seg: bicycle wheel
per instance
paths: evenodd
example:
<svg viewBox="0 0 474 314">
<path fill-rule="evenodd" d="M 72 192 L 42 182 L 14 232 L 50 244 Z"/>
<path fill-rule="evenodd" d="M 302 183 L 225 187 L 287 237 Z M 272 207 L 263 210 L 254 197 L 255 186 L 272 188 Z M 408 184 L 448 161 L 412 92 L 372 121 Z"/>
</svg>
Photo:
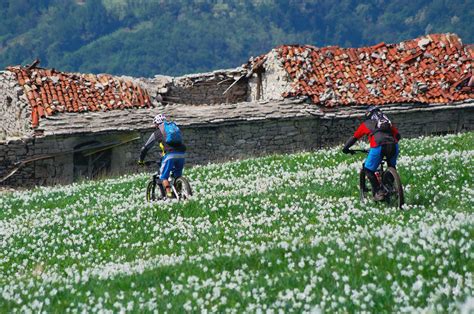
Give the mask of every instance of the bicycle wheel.
<svg viewBox="0 0 474 314">
<path fill-rule="evenodd" d="M 175 180 L 174 185 L 177 194 L 177 198 L 180 200 L 184 200 L 189 199 L 192 195 L 192 190 L 189 181 L 184 177 L 180 177 Z"/>
<path fill-rule="evenodd" d="M 403 189 L 399 175 L 395 168 L 389 166 L 382 176 L 382 182 L 384 186 L 387 191 L 386 202 L 391 206 L 396 206 L 401 209 L 404 203 L 404 196 Z"/>
<path fill-rule="evenodd" d="M 146 193 L 146 201 L 153 201 L 163 199 L 165 195 L 162 187 L 160 186 L 162 185 L 158 185 L 158 190 L 157 187 L 157 183 L 154 181 L 156 180 L 152 180 L 148 183 Z"/>
<path fill-rule="evenodd" d="M 372 196 L 371 186 L 369 180 L 366 175 L 365 171 L 362 167 L 359 173 L 359 185 L 360 199 L 362 203 L 366 203 L 368 199 Z"/>
</svg>

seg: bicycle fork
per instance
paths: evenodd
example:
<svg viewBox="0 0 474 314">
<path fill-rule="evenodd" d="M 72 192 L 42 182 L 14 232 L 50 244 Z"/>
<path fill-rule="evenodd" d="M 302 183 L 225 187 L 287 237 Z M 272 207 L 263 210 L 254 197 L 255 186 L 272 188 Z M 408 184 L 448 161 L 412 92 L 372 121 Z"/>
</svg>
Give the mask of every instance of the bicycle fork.
<svg viewBox="0 0 474 314">
<path fill-rule="evenodd" d="M 154 174 L 156 175 L 153 175 L 154 187 L 152 191 L 153 195 L 153 198 L 155 198 L 156 188 L 157 187 L 159 188 L 161 193 L 159 194 L 163 196 L 166 195 L 166 190 L 164 187 L 161 179 L 159 179 L 159 175 L 158 174 Z"/>
<path fill-rule="evenodd" d="M 171 185 L 171 188 L 175 196 L 178 201 L 180 200 L 180 197 L 174 185 L 175 184 Z"/>
</svg>

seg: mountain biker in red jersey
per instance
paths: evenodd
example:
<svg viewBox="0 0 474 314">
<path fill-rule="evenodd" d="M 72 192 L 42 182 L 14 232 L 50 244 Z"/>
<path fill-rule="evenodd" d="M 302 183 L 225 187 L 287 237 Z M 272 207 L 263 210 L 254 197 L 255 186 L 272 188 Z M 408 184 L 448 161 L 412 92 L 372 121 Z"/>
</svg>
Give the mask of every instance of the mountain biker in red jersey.
<svg viewBox="0 0 474 314">
<path fill-rule="evenodd" d="M 385 193 L 381 187 L 375 175 L 375 172 L 380 164 L 384 156 L 386 156 L 389 167 L 396 167 L 397 159 L 399 152 L 398 142 L 401 137 L 397 128 L 393 126 L 387 116 L 381 112 L 380 108 L 374 106 L 370 106 L 365 113 L 365 120 L 357 129 L 354 134 L 346 143 L 342 151 L 346 154 L 353 153 L 349 148 L 365 135 L 367 135 L 370 143 L 370 149 L 367 158 L 364 163 L 364 169 L 367 177 L 371 183 L 374 200 L 379 201 L 384 199 Z"/>
</svg>

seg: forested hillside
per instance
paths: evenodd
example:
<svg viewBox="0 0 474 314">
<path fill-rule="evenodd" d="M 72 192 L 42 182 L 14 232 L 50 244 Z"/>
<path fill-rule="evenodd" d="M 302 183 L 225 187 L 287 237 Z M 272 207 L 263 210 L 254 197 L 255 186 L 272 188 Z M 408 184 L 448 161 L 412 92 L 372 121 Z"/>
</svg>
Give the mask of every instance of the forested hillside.
<svg viewBox="0 0 474 314">
<path fill-rule="evenodd" d="M 472 0 L 457 1 L 439 0 L 428 1 L 416 0 L 368 0 L 364 1 L 348 0 L 305 0 L 293 1 L 259 0 L 229 1 L 213 0 L 1 0 L 0 5 L 0 67 L 16 64 L 26 64 L 39 57 L 43 66 L 52 67 L 65 71 L 72 71 L 150 76 L 157 74 L 177 75 L 237 66 L 247 61 L 250 56 L 265 53 L 277 45 L 296 43 L 320 46 L 333 45 L 352 47 L 375 44 L 381 41 L 396 42 L 429 33 L 456 32 L 466 44 L 474 42 L 474 5 Z"/>
</svg>

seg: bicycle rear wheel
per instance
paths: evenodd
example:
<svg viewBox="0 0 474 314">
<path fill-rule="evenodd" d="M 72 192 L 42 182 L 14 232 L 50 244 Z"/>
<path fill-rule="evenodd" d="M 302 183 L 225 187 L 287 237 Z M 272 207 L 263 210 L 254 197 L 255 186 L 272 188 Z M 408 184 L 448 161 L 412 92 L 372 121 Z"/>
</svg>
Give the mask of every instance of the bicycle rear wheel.
<svg viewBox="0 0 474 314">
<path fill-rule="evenodd" d="M 368 199 L 373 195 L 371 187 L 369 180 L 366 175 L 364 168 L 361 168 L 360 172 L 359 173 L 359 186 L 360 200 L 362 203 L 366 203 Z"/>
<path fill-rule="evenodd" d="M 189 181 L 184 177 L 180 177 L 175 180 L 174 185 L 177 194 L 177 198 L 180 200 L 184 200 L 189 199 L 192 195 L 192 190 Z"/>
<path fill-rule="evenodd" d="M 402 185 L 400 177 L 396 169 L 392 167 L 388 167 L 384 173 L 382 177 L 382 182 L 384 186 L 387 191 L 387 195 L 385 199 L 387 203 L 391 206 L 396 206 L 401 209 L 404 204 L 404 194 Z"/>
</svg>

